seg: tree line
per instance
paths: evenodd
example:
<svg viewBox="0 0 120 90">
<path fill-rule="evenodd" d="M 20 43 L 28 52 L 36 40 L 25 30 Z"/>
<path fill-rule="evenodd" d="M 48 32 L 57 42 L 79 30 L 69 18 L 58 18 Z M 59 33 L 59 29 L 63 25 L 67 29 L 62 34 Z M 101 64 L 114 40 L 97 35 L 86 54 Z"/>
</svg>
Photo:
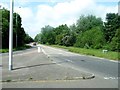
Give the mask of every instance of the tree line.
<svg viewBox="0 0 120 90">
<path fill-rule="evenodd" d="M 38 34 L 36 36 L 34 40 L 43 44 L 58 45 L 69 46 L 73 46 L 83 48 L 87 48 L 87 49 L 91 48 L 96 49 L 105 49 L 113 51 L 120 51 L 120 37 L 119 39 L 120 33 L 120 16 L 118 14 L 114 13 L 107 13 L 106 16 L 106 20 L 104 23 L 102 19 L 93 15 L 89 15 L 87 16 L 81 15 L 77 21 L 75 23 L 68 27 L 67 24 L 61 25 L 60 24 L 57 28 L 56 26 L 55 28 L 49 25 L 46 26 L 41 28 L 41 32 Z"/>
<path fill-rule="evenodd" d="M 16 46 L 19 47 L 26 45 L 25 44 L 33 41 L 33 39 L 27 34 L 22 26 L 22 20 L 19 14 L 15 13 L 13 15 L 13 45 L 14 49 Z M 2 9 L 0 9 L 0 15 L 2 15 L 2 30 L 0 31 L 2 34 L 1 33 L 2 37 L 2 48 L 9 48 L 9 28 L 10 16 L 9 18 L 10 14 L 10 11 L 4 8 Z"/>
</svg>

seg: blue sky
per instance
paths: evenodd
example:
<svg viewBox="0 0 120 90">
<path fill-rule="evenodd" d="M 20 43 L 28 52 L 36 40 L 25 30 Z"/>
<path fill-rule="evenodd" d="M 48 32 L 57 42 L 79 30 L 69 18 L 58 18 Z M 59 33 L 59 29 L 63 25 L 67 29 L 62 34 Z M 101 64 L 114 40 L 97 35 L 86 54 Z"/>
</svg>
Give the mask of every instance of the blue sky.
<svg viewBox="0 0 120 90">
<path fill-rule="evenodd" d="M 86 15 L 90 14 L 94 15 L 98 17 L 100 17 L 105 21 L 106 12 L 107 13 L 117 13 L 118 11 L 118 1 L 120 0 L 14 0 L 14 12 L 15 12 L 19 13 L 22 18 L 22 25 L 27 33 L 32 37 L 34 38 L 36 34 L 40 33 L 42 27 L 44 27 L 46 25 L 50 25 L 54 27 L 58 27 L 56 26 L 63 24 L 67 24 L 69 26 L 76 22 L 77 19 L 82 15 Z M 9 1 L 7 0 L 2 0 L 0 3 L 1 6 L 9 9 Z M 20 7 L 22 8 L 19 8 Z"/>
</svg>

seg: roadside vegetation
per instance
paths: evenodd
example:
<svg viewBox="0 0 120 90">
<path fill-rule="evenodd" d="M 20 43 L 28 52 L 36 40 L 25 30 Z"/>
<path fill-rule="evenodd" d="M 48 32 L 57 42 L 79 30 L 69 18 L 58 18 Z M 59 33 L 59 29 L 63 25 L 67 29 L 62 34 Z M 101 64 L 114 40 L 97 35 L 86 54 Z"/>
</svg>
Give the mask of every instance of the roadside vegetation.
<svg viewBox="0 0 120 90">
<path fill-rule="evenodd" d="M 38 34 L 36 36 L 34 40 L 37 42 L 40 42 L 41 44 L 52 45 L 57 45 L 57 47 L 64 48 L 68 49 L 68 50 L 73 52 L 85 54 L 94 56 L 103 57 L 105 58 L 117 60 L 118 59 L 118 55 L 120 51 L 120 16 L 117 14 L 119 13 L 107 13 L 106 16 L 106 20 L 104 23 L 103 20 L 99 17 L 97 17 L 93 15 L 89 15 L 85 16 L 85 15 L 80 16 L 78 20 L 73 25 L 69 26 L 66 25 L 68 24 L 60 25 L 57 27 L 53 27 L 49 25 L 45 26 L 46 27 L 41 28 L 41 32 Z M 105 53 L 102 53 L 102 50 L 106 50 L 109 52 Z"/>
<path fill-rule="evenodd" d="M 27 44 L 27 43 L 35 41 L 27 34 L 22 26 L 22 19 L 19 14 L 15 13 L 13 15 L 13 46 L 14 50 L 20 50 L 25 49 L 30 47 L 25 45 Z M 2 47 L 0 47 L 0 52 L 5 53 L 3 52 L 8 52 L 9 44 L 9 14 L 10 14 L 9 10 L 8 10 L 4 8 L 2 9 L 0 9 L 0 16 L 2 16 L 2 32 L 0 29 L 0 33 L 2 40 L 1 44 L 2 42 Z"/>
<path fill-rule="evenodd" d="M 77 53 L 83 55 L 87 55 L 94 56 L 102 58 L 110 59 L 113 60 L 120 60 L 120 59 L 118 59 L 118 52 L 109 51 L 104 53 L 103 53 L 102 49 L 89 49 L 74 47 L 70 47 L 55 45 L 50 45 L 50 46 L 58 48 L 61 48 L 67 50 L 71 52 Z"/>
<path fill-rule="evenodd" d="M 31 48 L 31 46 L 25 45 L 20 47 L 14 48 L 13 47 L 13 51 L 23 50 Z M 5 53 L 9 52 L 9 51 L 8 47 L 7 49 L 0 49 L 0 53 Z"/>
</svg>

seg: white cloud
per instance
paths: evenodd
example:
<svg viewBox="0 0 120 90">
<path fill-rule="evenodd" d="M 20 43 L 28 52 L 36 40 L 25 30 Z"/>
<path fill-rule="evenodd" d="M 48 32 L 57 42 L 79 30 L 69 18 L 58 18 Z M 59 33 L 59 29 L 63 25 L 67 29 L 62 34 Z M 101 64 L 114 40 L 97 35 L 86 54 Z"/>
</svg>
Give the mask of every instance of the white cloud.
<svg viewBox="0 0 120 90">
<path fill-rule="evenodd" d="M 81 14 L 83 9 L 86 9 L 84 8 L 91 6 L 89 5 L 93 4 L 92 0 L 89 0 L 89 3 L 88 0 L 85 0 L 81 2 L 80 0 L 73 0 L 75 1 L 60 3 L 57 4 L 53 7 L 51 7 L 47 5 L 39 5 L 38 7 L 37 18 L 38 22 L 44 24 L 42 25 L 46 24 L 46 25 L 48 24 L 54 26 L 56 26 L 64 23 L 64 24 L 66 23 L 70 25 L 71 24 L 76 21 L 76 20 L 80 15 Z"/>
<path fill-rule="evenodd" d="M 82 1 L 78 0 L 72 0 L 68 2 L 64 2 L 58 3 L 54 6 L 53 7 L 48 5 L 39 5 L 38 8 L 37 15 L 36 20 L 37 18 L 37 24 L 41 26 L 41 27 L 46 25 L 50 25 L 55 27 L 62 24 L 66 24 L 70 25 L 76 22 L 76 21 L 79 17 L 79 16 L 83 14 L 85 15 L 92 14 L 98 16 L 96 17 L 101 17 L 104 21 L 105 19 L 106 13 L 109 12 L 113 12 L 113 13 L 115 12 L 116 14 L 117 10 L 117 6 L 111 6 L 97 5 L 95 2 L 95 0 L 86 0 Z"/>
<path fill-rule="evenodd" d="M 22 18 L 22 27 L 24 27 L 25 31 L 33 37 L 33 33 L 34 33 L 32 28 L 34 27 L 34 23 L 37 23 L 35 22 L 34 21 L 34 14 L 30 8 L 26 7 L 15 7 L 15 9 L 14 9 L 16 13 L 18 13 Z"/>
<path fill-rule="evenodd" d="M 9 8 L 9 5 L 5 3 L 0 3 L 0 8 L 4 8 L 3 7 L 7 9 Z"/>
<path fill-rule="evenodd" d="M 17 11 L 18 15 L 19 13 L 22 18 L 24 22 L 28 22 L 31 18 L 32 16 L 33 18 L 33 13 L 31 9 L 27 7 L 21 7 L 23 8 L 19 7 L 15 7 L 15 11 L 16 13 Z"/>
<path fill-rule="evenodd" d="M 106 6 L 108 7 L 104 6 L 100 6 L 96 7 L 98 8 L 96 11 L 96 15 L 102 18 L 104 22 L 105 20 L 106 13 L 117 13 L 118 11 L 118 6 L 112 6 L 114 7 Z M 98 10 L 100 11 L 97 11 Z"/>
</svg>

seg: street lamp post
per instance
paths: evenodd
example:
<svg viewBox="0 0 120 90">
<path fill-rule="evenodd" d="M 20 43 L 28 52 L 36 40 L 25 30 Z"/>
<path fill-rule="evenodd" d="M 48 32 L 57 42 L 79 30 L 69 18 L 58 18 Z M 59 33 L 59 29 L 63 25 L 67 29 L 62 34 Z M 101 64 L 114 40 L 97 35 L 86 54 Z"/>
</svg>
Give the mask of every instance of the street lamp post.
<svg viewBox="0 0 120 90">
<path fill-rule="evenodd" d="M 18 19 L 18 14 L 16 12 L 16 49 L 17 47 L 17 37 L 18 37 L 17 33 L 18 29 L 17 31 L 18 27 L 18 21 L 17 17 Z M 20 6 L 19 8 L 21 8 Z"/>
<path fill-rule="evenodd" d="M 12 70 L 13 68 L 12 62 L 13 60 L 13 12 L 14 0 L 10 0 L 10 19 L 9 32 L 9 70 Z"/>
<path fill-rule="evenodd" d="M 17 30 L 18 26 L 17 21 L 17 12 L 16 15 L 16 49 L 17 47 Z"/>
<path fill-rule="evenodd" d="M 17 47 L 17 30 L 18 26 L 17 17 L 18 17 L 16 12 L 16 49 Z"/>
</svg>

